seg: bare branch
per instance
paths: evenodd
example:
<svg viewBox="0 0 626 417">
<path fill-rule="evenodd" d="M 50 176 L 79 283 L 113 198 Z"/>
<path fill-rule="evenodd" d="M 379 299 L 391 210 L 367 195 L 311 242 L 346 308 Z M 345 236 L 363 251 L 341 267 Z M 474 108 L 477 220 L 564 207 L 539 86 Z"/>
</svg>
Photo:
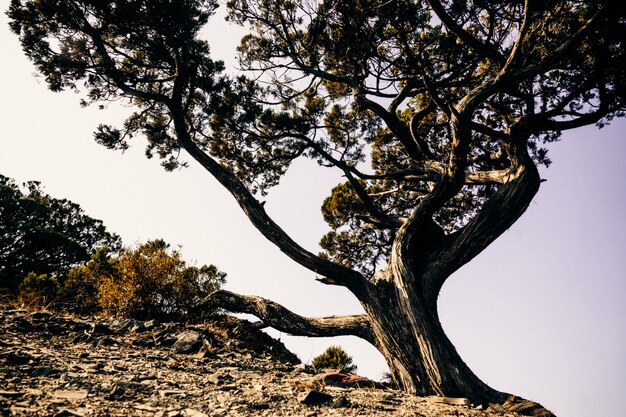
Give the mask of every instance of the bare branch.
<svg viewBox="0 0 626 417">
<path fill-rule="evenodd" d="M 307 318 L 296 314 L 277 303 L 257 296 L 242 295 L 223 290 L 219 290 L 213 293 L 193 309 L 197 311 L 206 308 L 221 308 L 231 312 L 252 314 L 260 319 L 266 325 L 283 332 L 298 336 L 321 337 L 329 337 L 347 335 L 357 336 L 371 342 L 374 340 L 370 322 L 366 315 L 328 316 L 330 317 Z"/>
<path fill-rule="evenodd" d="M 465 177 L 465 184 L 469 185 L 488 184 L 504 184 L 514 175 L 510 169 L 506 169 L 504 170 L 481 171 L 471 172 L 467 173 Z"/>
<path fill-rule="evenodd" d="M 511 68 L 518 56 L 524 39 L 530 26 L 530 0 L 525 0 L 524 4 L 524 8 L 523 21 L 519 31 L 517 38 L 509 55 L 504 66 L 500 72 L 500 74 L 505 74 Z"/>
</svg>

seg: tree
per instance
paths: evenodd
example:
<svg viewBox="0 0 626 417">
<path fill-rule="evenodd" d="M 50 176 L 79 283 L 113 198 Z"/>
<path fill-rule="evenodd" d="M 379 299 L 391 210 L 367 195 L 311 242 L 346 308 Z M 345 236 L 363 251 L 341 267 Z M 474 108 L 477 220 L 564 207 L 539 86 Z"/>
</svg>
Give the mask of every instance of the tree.
<svg viewBox="0 0 626 417">
<path fill-rule="evenodd" d="M 405 391 L 420 395 L 464 396 L 477 403 L 504 402 L 509 396 L 486 385 L 464 363 L 440 326 L 436 299 L 446 279 L 487 247 L 522 215 L 541 186 L 537 166 L 550 164 L 544 144 L 558 140 L 562 131 L 596 123 L 599 127 L 624 114 L 626 91 L 625 7 L 615 0 L 552 0 L 548 1 L 364 0 L 341 1 L 229 0 L 229 18 L 250 28 L 240 45 L 242 68 L 252 73 L 251 78 L 225 76 L 222 63 L 210 60 L 208 45 L 199 35 L 217 4 L 215 0 L 144 1 L 49 0 L 29 1 L 13 0 L 9 12 L 12 30 L 20 36 L 25 51 L 54 90 L 72 89 L 86 92 L 85 105 L 129 98 L 138 109 L 121 128 L 99 126 L 94 139 L 111 149 L 125 149 L 133 136 L 142 135 L 148 139 L 147 156 L 159 155 L 168 170 L 186 163 L 178 157 L 183 149 L 231 193 L 255 227 L 289 257 L 317 274 L 321 283 L 346 287 L 358 298 L 366 313 L 347 317 L 303 318 L 266 299 L 218 291 L 205 303 L 256 315 L 267 325 L 289 333 L 310 336 L 355 335 L 372 343 L 385 356 L 395 383 Z M 268 215 L 257 198 L 278 182 L 293 160 L 303 157 L 313 158 L 321 166 L 339 170 L 347 181 L 334 187 L 321 209 L 332 230 L 321 239 L 322 253 L 317 255 L 299 246 Z M 550 414 L 537 404 L 513 399 L 506 406 L 534 415 Z"/>
<path fill-rule="evenodd" d="M 316 369 L 337 369 L 344 372 L 356 372 L 357 367 L 353 362 L 353 358 L 347 354 L 347 352 L 339 346 L 329 346 L 324 352 L 313 359 L 312 364 Z"/>
<path fill-rule="evenodd" d="M 24 278 L 32 272 L 34 277 L 42 275 L 52 275 L 48 278 L 63 278 L 71 266 L 89 259 L 90 255 L 100 248 L 115 251 L 120 248 L 120 239 L 117 235 L 109 233 L 101 221 L 87 216 L 79 205 L 68 200 L 54 198 L 44 193 L 39 182 L 26 182 L 22 188 L 9 178 L 0 175 L 0 285 L 15 292 Z"/>
</svg>

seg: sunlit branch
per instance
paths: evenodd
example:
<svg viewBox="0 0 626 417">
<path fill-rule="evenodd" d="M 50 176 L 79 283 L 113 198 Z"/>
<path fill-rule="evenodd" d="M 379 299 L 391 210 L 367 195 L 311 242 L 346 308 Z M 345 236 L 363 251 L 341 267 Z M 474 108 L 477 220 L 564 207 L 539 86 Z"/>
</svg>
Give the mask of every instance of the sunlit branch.
<svg viewBox="0 0 626 417">
<path fill-rule="evenodd" d="M 530 11 L 529 9 L 531 0 L 525 0 L 524 3 L 523 20 L 517 37 L 510 54 L 509 55 L 504 66 L 503 67 L 500 72 L 501 75 L 506 74 L 513 64 L 518 57 L 523 42 L 529 28 L 531 20 L 530 17 Z"/>
</svg>

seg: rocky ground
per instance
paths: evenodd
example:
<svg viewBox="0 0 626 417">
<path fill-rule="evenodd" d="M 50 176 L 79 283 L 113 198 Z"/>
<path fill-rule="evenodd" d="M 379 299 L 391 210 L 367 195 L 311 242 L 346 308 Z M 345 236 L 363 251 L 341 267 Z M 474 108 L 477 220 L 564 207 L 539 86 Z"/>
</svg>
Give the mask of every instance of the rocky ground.
<svg viewBox="0 0 626 417">
<path fill-rule="evenodd" d="M 47 312 L 31 312 L 0 304 L 0 416 L 185 416 L 192 417 L 214 416 L 413 416 L 420 417 L 443 416 L 491 417 L 496 416 L 518 416 L 495 405 L 484 411 L 463 399 L 423 398 L 411 396 L 357 376 L 330 372 L 315 373 L 304 365 L 279 342 L 256 329 L 249 323 L 228 316 L 204 325 L 190 326 L 152 321 L 118 320 L 93 317 L 85 318 L 55 315 Z"/>
</svg>

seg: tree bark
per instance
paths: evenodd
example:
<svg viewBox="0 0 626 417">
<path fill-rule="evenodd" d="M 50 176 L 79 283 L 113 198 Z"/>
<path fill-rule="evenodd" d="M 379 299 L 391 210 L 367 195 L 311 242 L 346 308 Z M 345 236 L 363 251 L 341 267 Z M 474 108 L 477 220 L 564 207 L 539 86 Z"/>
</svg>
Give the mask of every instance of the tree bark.
<svg viewBox="0 0 626 417">
<path fill-rule="evenodd" d="M 512 165 L 508 172 L 507 180 L 473 220 L 456 234 L 446 236 L 430 218 L 417 211 L 397 230 L 388 266 L 359 288 L 358 297 L 366 314 L 361 316 L 318 318 L 303 318 L 275 303 L 258 297 L 242 296 L 221 291 L 213 295 L 207 303 L 234 311 L 251 313 L 260 318 L 264 324 L 296 335 L 319 336 L 350 334 L 363 338 L 373 344 L 385 357 L 393 379 L 400 389 L 422 397 L 430 395 L 467 398 L 475 404 L 501 403 L 505 409 L 525 415 L 547 417 L 554 415 L 540 405 L 493 389 L 478 378 L 463 361 L 441 326 L 437 309 L 437 298 L 442 285 L 451 274 L 478 254 L 514 223 L 524 212 L 538 190 L 540 182 L 539 175 L 526 150 L 526 135 L 514 130 L 506 147 Z"/>
</svg>

